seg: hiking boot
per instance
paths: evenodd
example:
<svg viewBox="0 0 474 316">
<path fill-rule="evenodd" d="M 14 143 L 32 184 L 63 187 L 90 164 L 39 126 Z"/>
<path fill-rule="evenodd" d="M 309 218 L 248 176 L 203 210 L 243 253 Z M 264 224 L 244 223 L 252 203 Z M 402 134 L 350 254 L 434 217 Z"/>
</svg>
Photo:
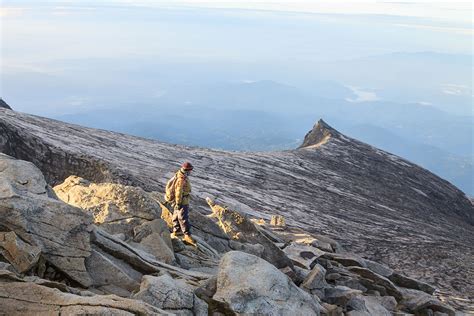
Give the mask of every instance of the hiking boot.
<svg viewBox="0 0 474 316">
<path fill-rule="evenodd" d="M 171 239 L 175 239 L 179 238 L 180 234 L 181 235 L 183 234 L 179 232 L 172 232 L 170 235 Z"/>
<path fill-rule="evenodd" d="M 184 235 L 183 242 L 184 242 L 191 245 L 196 246 L 197 246 L 197 243 L 195 239 L 190 236 L 192 235 L 186 235 L 188 234 Z"/>
</svg>

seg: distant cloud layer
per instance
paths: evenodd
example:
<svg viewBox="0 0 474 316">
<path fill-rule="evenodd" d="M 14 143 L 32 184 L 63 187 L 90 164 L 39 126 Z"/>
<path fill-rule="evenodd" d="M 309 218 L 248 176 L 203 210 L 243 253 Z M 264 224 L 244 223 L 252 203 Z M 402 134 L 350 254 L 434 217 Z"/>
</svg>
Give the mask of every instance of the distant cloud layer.
<svg viewBox="0 0 474 316">
<path fill-rule="evenodd" d="M 308 0 L 290 1 L 262 0 L 258 1 L 250 0 L 176 0 L 170 1 L 140 0 L 111 0 L 105 2 L 112 3 L 118 3 L 134 5 L 160 5 L 187 6 L 211 8 L 226 8 L 279 11 L 288 12 L 320 13 L 327 14 L 363 14 L 386 15 L 435 19 L 441 19 L 445 21 L 457 22 L 471 24 L 472 14 L 472 4 L 470 0 L 452 1 L 427 1 L 423 0 L 419 1 L 406 0 L 396 1 L 372 1 L 350 0 Z"/>
<path fill-rule="evenodd" d="M 445 84 L 443 85 L 442 86 L 442 92 L 445 94 L 457 96 L 469 95 L 470 94 L 470 90 L 468 86 L 464 85 L 456 84 Z"/>
<path fill-rule="evenodd" d="M 424 29 L 434 31 L 439 31 L 455 33 L 461 34 L 470 35 L 474 34 L 474 30 L 471 28 L 452 27 L 444 26 L 420 25 L 422 24 L 402 24 L 398 23 L 393 25 L 397 26 L 409 28 L 413 28 Z"/>
<path fill-rule="evenodd" d="M 68 9 L 72 7 L 77 10 L 98 6 L 143 6 L 156 7 L 160 6 L 175 7 L 191 7 L 237 9 L 271 11 L 313 13 L 334 14 L 381 15 L 435 19 L 444 22 L 465 23 L 467 28 L 472 30 L 472 2 L 467 0 L 455 1 L 413 1 L 409 0 L 393 1 L 328 0 L 308 0 L 290 1 L 262 0 L 258 1 L 248 0 L 172 0 L 119 0 L 81 1 L 51 0 L 47 2 L 31 1 L 3 0 L 4 8 L 0 8 L 0 16 L 20 13 L 15 8 L 13 11 L 11 7 L 42 6 L 48 5 L 55 6 L 59 14 L 69 14 Z"/>
<path fill-rule="evenodd" d="M 375 92 L 364 90 L 358 87 L 350 86 L 346 86 L 354 93 L 355 97 L 356 98 L 346 98 L 345 100 L 349 102 L 355 103 L 368 102 L 380 100 L 377 96 Z"/>
</svg>

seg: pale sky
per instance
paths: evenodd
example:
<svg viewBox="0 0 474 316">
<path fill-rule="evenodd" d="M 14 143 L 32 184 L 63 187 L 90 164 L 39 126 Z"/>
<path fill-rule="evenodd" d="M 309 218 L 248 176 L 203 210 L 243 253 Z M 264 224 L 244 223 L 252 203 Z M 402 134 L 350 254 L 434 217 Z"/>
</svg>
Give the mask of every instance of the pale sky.
<svg viewBox="0 0 474 316">
<path fill-rule="evenodd" d="M 45 4 L 61 6 L 83 5 L 117 4 L 133 6 L 183 6 L 213 8 L 226 8 L 281 11 L 315 13 L 344 14 L 375 14 L 420 17 L 440 19 L 455 22 L 468 23 L 472 25 L 472 1 L 433 1 L 429 0 L 419 1 L 406 1 L 408 0 L 390 1 L 330 0 L 321 0 L 278 1 L 270 0 L 262 0 L 258 1 L 248 0 L 241 0 L 237 1 L 227 0 L 175 0 L 171 1 L 161 0 L 113 0 L 91 1 L 63 0 L 30 1 L 26 0 L 4 0 L 2 2 L 1 15 L 15 12 L 7 7 L 20 7 L 33 3 L 36 5 Z"/>
<path fill-rule="evenodd" d="M 472 1 L 432 1 L 428 0 L 422 1 L 409 1 L 405 0 L 393 1 L 330 0 L 332 1 L 316 0 L 282 1 L 266 0 L 255 1 L 251 0 L 241 0 L 237 1 L 227 0 L 191 0 L 185 1 L 181 0 L 167 1 L 143 0 L 107 0 L 104 2 L 115 3 L 119 3 L 131 5 L 162 5 L 185 6 L 215 8 L 227 8 L 282 11 L 295 12 L 336 14 L 372 14 L 393 15 L 411 17 L 419 17 L 440 19 L 453 22 L 470 23 L 472 29 Z M 74 1 L 66 1 L 70 3 L 74 3 Z"/>
</svg>

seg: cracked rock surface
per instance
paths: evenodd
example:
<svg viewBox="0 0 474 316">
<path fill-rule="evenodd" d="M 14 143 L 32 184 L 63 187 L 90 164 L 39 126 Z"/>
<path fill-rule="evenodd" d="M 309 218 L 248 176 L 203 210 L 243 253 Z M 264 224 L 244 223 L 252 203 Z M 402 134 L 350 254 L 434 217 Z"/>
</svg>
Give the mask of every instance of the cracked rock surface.
<svg viewBox="0 0 474 316">
<path fill-rule="evenodd" d="M 90 286 L 92 281 L 85 267 L 85 260 L 90 254 L 90 247 L 89 226 L 92 222 L 92 218 L 82 210 L 48 197 L 47 190 L 47 185 L 39 170 L 30 163 L 13 159 L 0 153 L 0 174 L 3 184 L 0 185 L 2 194 L 0 201 L 0 231 L 7 232 L 13 232 L 24 242 L 29 244 L 29 248 L 38 247 L 45 258 L 60 271 L 68 276 L 74 281 L 84 286 Z"/>
<path fill-rule="evenodd" d="M 17 315 L 21 314 L 38 315 L 145 315 L 167 315 L 168 313 L 141 301 L 128 299 L 115 296 L 104 296 L 100 295 L 90 296 L 82 296 L 69 293 L 64 293 L 57 289 L 25 282 L 0 282 L 0 302 L 1 312 L 7 315 Z"/>
</svg>

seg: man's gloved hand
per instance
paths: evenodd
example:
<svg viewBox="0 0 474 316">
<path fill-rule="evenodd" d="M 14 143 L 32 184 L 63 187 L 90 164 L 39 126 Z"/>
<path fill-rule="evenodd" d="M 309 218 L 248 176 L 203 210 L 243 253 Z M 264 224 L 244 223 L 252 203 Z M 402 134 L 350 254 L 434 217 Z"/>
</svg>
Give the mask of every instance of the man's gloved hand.
<svg viewBox="0 0 474 316">
<path fill-rule="evenodd" d="M 181 209 L 183 207 L 179 204 L 175 204 L 174 209 L 175 210 L 177 211 Z"/>
</svg>

